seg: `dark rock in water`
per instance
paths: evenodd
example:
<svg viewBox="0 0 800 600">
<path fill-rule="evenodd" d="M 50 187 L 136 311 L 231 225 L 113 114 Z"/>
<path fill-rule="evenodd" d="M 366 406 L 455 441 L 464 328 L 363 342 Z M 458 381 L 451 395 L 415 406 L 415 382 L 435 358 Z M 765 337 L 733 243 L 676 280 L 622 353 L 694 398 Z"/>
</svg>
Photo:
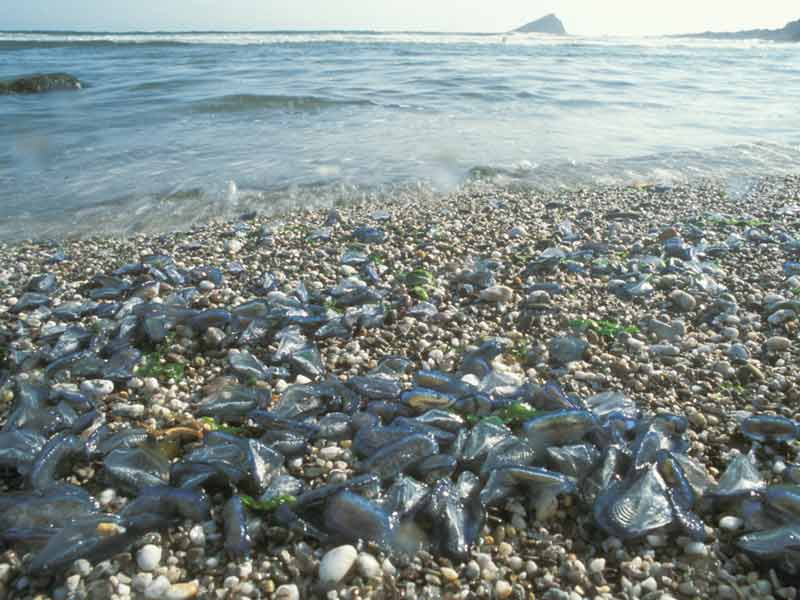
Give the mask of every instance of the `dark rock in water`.
<svg viewBox="0 0 800 600">
<path fill-rule="evenodd" d="M 566 35 L 567 33 L 562 22 L 558 18 L 555 14 L 550 14 L 531 22 L 515 30 L 515 32 L 522 33 L 542 33 L 558 35 Z"/>
<path fill-rule="evenodd" d="M 29 94 L 40 93 L 59 90 L 73 90 L 82 89 L 83 85 L 78 79 L 71 75 L 62 73 L 52 73 L 50 74 L 39 74 L 22 77 L 12 80 L 0 82 L 0 94 Z"/>
</svg>

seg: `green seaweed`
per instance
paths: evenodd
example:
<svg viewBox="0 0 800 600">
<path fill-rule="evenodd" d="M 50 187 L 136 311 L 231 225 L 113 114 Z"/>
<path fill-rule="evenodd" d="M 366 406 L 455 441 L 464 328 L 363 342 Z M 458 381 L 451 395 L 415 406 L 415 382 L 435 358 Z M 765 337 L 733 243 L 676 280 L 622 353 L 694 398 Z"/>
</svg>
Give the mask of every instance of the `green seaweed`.
<svg viewBox="0 0 800 600">
<path fill-rule="evenodd" d="M 137 368 L 137 374 L 144 377 L 150 377 L 172 379 L 177 382 L 181 381 L 184 377 L 185 373 L 185 366 L 180 363 L 167 361 L 165 357 L 175 340 L 175 334 L 171 333 L 158 345 L 154 351 L 146 354 L 144 358 L 144 363 Z"/>
<path fill-rule="evenodd" d="M 369 261 L 376 265 L 380 265 L 385 264 L 386 260 L 386 254 L 384 253 L 375 251 L 371 253 L 368 257 Z"/>
<path fill-rule="evenodd" d="M 470 415 L 461 415 L 468 424 L 474 425 L 480 422 L 487 422 L 499 425 L 503 425 L 511 427 L 519 425 L 543 413 L 544 412 L 533 408 L 528 403 L 516 402 L 496 410 L 489 415 L 485 416 Z"/>
<path fill-rule="evenodd" d="M 508 350 L 508 354 L 514 358 L 520 363 L 523 364 L 527 361 L 530 350 L 530 343 L 526 340 L 519 340 Z"/>
<path fill-rule="evenodd" d="M 738 395 L 743 395 L 747 389 L 744 386 L 738 383 L 734 383 L 729 381 L 725 381 L 720 384 L 720 389 L 727 392 Z"/>
<path fill-rule="evenodd" d="M 405 282 L 408 288 L 427 287 L 433 287 L 435 280 L 433 275 L 431 272 L 424 269 L 415 269 L 405 275 Z"/>
<path fill-rule="evenodd" d="M 331 310 L 339 314 L 344 314 L 345 310 L 342 307 L 338 306 L 335 299 L 331 297 L 325 298 L 324 305 L 323 305 L 326 309 Z"/>
<path fill-rule="evenodd" d="M 640 329 L 634 325 L 623 325 L 611 320 L 603 320 L 597 321 L 589 319 L 574 319 L 569 321 L 569 325 L 574 329 L 581 331 L 592 330 L 601 337 L 611 340 L 615 339 L 620 333 L 627 333 L 633 335 L 639 333 Z"/>
<path fill-rule="evenodd" d="M 422 301 L 426 301 L 430 298 L 428 292 L 424 287 L 420 286 L 414 286 L 410 291 L 411 295 Z"/>
<path fill-rule="evenodd" d="M 285 504 L 293 504 L 297 502 L 297 497 L 290 495 L 281 495 L 266 501 L 259 500 L 247 495 L 239 495 L 243 503 L 247 508 L 257 512 L 273 512 L 281 506 Z"/>
<path fill-rule="evenodd" d="M 211 431 L 218 431 L 234 435 L 241 435 L 245 433 L 245 428 L 225 425 L 217 421 L 212 417 L 202 417 L 201 421 L 208 426 Z"/>
</svg>

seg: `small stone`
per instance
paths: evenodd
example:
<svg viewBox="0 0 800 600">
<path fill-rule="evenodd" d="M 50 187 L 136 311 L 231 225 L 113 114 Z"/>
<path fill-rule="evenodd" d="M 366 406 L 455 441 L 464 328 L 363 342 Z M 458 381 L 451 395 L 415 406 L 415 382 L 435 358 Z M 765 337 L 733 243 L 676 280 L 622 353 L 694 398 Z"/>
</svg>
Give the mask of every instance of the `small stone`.
<svg viewBox="0 0 800 600">
<path fill-rule="evenodd" d="M 83 381 L 80 386 L 80 391 L 96 400 L 104 398 L 114 392 L 114 384 L 112 381 L 100 379 L 94 379 Z"/>
<path fill-rule="evenodd" d="M 464 570 L 464 575 L 466 579 L 470 580 L 474 580 L 479 578 L 481 573 L 480 567 L 476 561 L 472 560 L 467 563 Z"/>
<path fill-rule="evenodd" d="M 239 240 L 235 239 L 227 240 L 224 245 L 225 249 L 229 254 L 234 255 L 240 252 L 243 246 Z"/>
<path fill-rule="evenodd" d="M 590 573 L 595 574 L 600 574 L 604 571 L 606 564 L 606 558 L 593 558 L 589 563 L 588 569 Z"/>
<path fill-rule="evenodd" d="M 274 599 L 277 600 L 299 600 L 300 596 L 298 587 L 294 584 L 285 584 L 280 586 L 279 586 L 275 592 Z"/>
<path fill-rule="evenodd" d="M 396 568 L 388 558 L 382 562 L 382 570 L 385 575 L 392 577 L 395 575 L 397 571 Z"/>
<path fill-rule="evenodd" d="M 97 499 L 101 506 L 106 507 L 115 501 L 116 497 L 116 492 L 113 488 L 108 488 L 103 490 L 98 494 Z"/>
<path fill-rule="evenodd" d="M 737 372 L 737 376 L 740 381 L 744 383 L 764 381 L 765 377 L 763 373 L 756 365 L 751 362 L 748 362 L 741 366 Z"/>
<path fill-rule="evenodd" d="M 153 580 L 146 588 L 144 591 L 144 596 L 149 600 L 158 600 L 164 598 L 171 586 L 170 582 L 166 577 L 162 575 Z"/>
<path fill-rule="evenodd" d="M 185 583 L 176 583 L 171 585 L 164 596 L 165 600 L 187 600 L 196 597 L 199 592 L 199 584 L 195 581 L 191 582 Z"/>
<path fill-rule="evenodd" d="M 75 572 L 82 577 L 86 577 L 90 574 L 92 570 L 92 566 L 87 559 L 80 559 L 74 562 L 74 566 Z"/>
<path fill-rule="evenodd" d="M 360 575 L 367 579 L 374 579 L 381 576 L 381 567 L 379 562 L 369 553 L 362 553 L 358 556 L 357 563 L 357 568 Z"/>
<path fill-rule="evenodd" d="M 708 553 L 708 547 L 701 542 L 690 542 L 684 547 L 684 551 L 687 555 L 694 556 L 706 556 Z"/>
<path fill-rule="evenodd" d="M 717 597 L 721 600 L 735 600 L 739 598 L 739 594 L 731 587 L 724 584 L 720 584 L 717 589 Z"/>
<path fill-rule="evenodd" d="M 791 341 L 787 338 L 779 336 L 775 336 L 770 338 L 766 341 L 765 346 L 767 351 L 772 353 L 783 352 L 787 350 L 791 347 Z"/>
<path fill-rule="evenodd" d="M 148 544 L 140 548 L 137 554 L 137 564 L 140 570 L 146 572 L 151 572 L 157 568 L 162 558 L 162 549 L 158 546 L 152 544 Z"/>
<path fill-rule="evenodd" d="M 495 597 L 502 599 L 510 597 L 513 591 L 511 584 L 506 581 L 502 580 L 498 580 L 495 584 Z"/>
<path fill-rule="evenodd" d="M 322 448 L 319 453 L 321 457 L 327 460 L 336 460 L 342 453 L 342 449 L 337 446 L 327 446 L 329 447 Z"/>
<path fill-rule="evenodd" d="M 675 290 L 668 296 L 673 305 L 679 310 L 683 312 L 690 312 L 696 307 L 697 301 L 692 295 L 682 290 Z"/>
<path fill-rule="evenodd" d="M 668 227 L 661 231 L 661 232 L 657 238 L 659 242 L 663 242 L 667 240 L 680 237 L 680 233 L 673 227 Z"/>
<path fill-rule="evenodd" d="M 358 558 L 358 551 L 351 545 L 343 545 L 328 551 L 322 558 L 319 569 L 319 577 L 322 584 L 327 585 L 336 585 L 342 581 L 350 571 Z"/>
<path fill-rule="evenodd" d="M 153 377 L 149 377 L 144 379 L 144 389 L 145 393 L 149 394 L 153 394 L 159 391 L 160 385 L 157 379 Z"/>
<path fill-rule="evenodd" d="M 737 531 L 742 527 L 744 522 L 741 518 L 734 516 L 725 516 L 720 519 L 719 524 L 720 528 L 726 531 Z"/>
<path fill-rule="evenodd" d="M 132 582 L 132 586 L 136 591 L 140 592 L 144 592 L 146 588 L 150 585 L 153 579 L 152 574 L 148 573 L 138 573 L 133 577 Z"/>
<path fill-rule="evenodd" d="M 692 581 L 685 581 L 680 584 L 678 589 L 680 593 L 686 596 L 691 597 L 695 597 L 697 594 L 697 589 L 695 585 Z"/>
<path fill-rule="evenodd" d="M 128 417 L 136 419 L 142 417 L 146 410 L 145 405 L 138 403 L 129 404 L 125 402 L 119 402 L 114 405 L 111 412 L 115 416 Z"/>
<path fill-rule="evenodd" d="M 559 336 L 552 339 L 548 346 L 548 351 L 551 358 L 554 362 L 563 365 L 581 360 L 589 346 L 585 340 L 572 336 Z"/>
<path fill-rule="evenodd" d="M 458 580 L 458 574 L 455 570 L 450 567 L 442 567 L 440 570 L 442 576 L 446 581 L 450 582 L 454 582 Z"/>
<path fill-rule="evenodd" d="M 481 291 L 479 297 L 482 301 L 487 302 L 507 303 L 513 297 L 513 290 L 506 286 L 493 286 Z"/>
<path fill-rule="evenodd" d="M 211 348 L 216 348 L 220 346 L 226 337 L 225 332 L 218 328 L 214 327 L 209 327 L 204 334 L 203 340 L 206 345 Z"/>
<path fill-rule="evenodd" d="M 700 430 L 704 429 L 707 424 L 707 419 L 703 413 L 698 411 L 690 414 L 689 417 L 689 421 L 695 428 Z"/>
<path fill-rule="evenodd" d="M 658 588 L 658 583 L 653 576 L 647 578 L 641 582 L 642 589 L 649 593 L 655 592 Z"/>
<path fill-rule="evenodd" d="M 193 545 L 198 546 L 204 546 L 206 541 L 205 531 L 202 526 L 198 524 L 192 527 L 189 532 L 189 538 Z"/>
</svg>

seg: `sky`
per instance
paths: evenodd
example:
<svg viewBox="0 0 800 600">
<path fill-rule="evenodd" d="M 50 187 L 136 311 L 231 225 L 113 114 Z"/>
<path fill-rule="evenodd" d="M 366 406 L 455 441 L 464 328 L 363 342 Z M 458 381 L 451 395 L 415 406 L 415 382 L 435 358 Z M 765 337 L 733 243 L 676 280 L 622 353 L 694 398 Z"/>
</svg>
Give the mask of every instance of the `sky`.
<svg viewBox="0 0 800 600">
<path fill-rule="evenodd" d="M 800 19 L 800 3 L 796 0 L 761 0 L 757 2 L 741 0 L 286 0 L 0 0 L 0 30 L 37 29 L 127 31 L 164 30 L 263 30 L 286 29 L 351 29 L 498 32 L 507 31 L 549 13 L 556 13 L 563 21 L 568 32 L 581 35 L 649 35 L 758 28 L 780 28 L 789 21 Z"/>
</svg>

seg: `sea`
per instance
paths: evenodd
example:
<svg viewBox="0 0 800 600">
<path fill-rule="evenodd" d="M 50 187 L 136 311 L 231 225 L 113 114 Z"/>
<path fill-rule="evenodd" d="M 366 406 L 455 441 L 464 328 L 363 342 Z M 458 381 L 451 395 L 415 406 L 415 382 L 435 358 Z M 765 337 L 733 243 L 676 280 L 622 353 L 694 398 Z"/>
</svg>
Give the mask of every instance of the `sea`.
<svg viewBox="0 0 800 600">
<path fill-rule="evenodd" d="M 800 45 L 753 41 L 718 41 L 672 38 L 557 37 L 528 34 L 476 34 L 343 32 L 229 32 L 149 33 L 0 32 L 0 80 L 36 73 L 68 72 L 85 83 L 82 90 L 0 97 L 0 241 L 181 230 L 214 218 L 327 206 L 364 199 L 420 201 L 468 186 L 523 186 L 544 190 L 625 184 L 675 185 L 709 177 L 724 180 L 732 193 L 740 193 L 757 177 L 800 172 Z"/>
</svg>

